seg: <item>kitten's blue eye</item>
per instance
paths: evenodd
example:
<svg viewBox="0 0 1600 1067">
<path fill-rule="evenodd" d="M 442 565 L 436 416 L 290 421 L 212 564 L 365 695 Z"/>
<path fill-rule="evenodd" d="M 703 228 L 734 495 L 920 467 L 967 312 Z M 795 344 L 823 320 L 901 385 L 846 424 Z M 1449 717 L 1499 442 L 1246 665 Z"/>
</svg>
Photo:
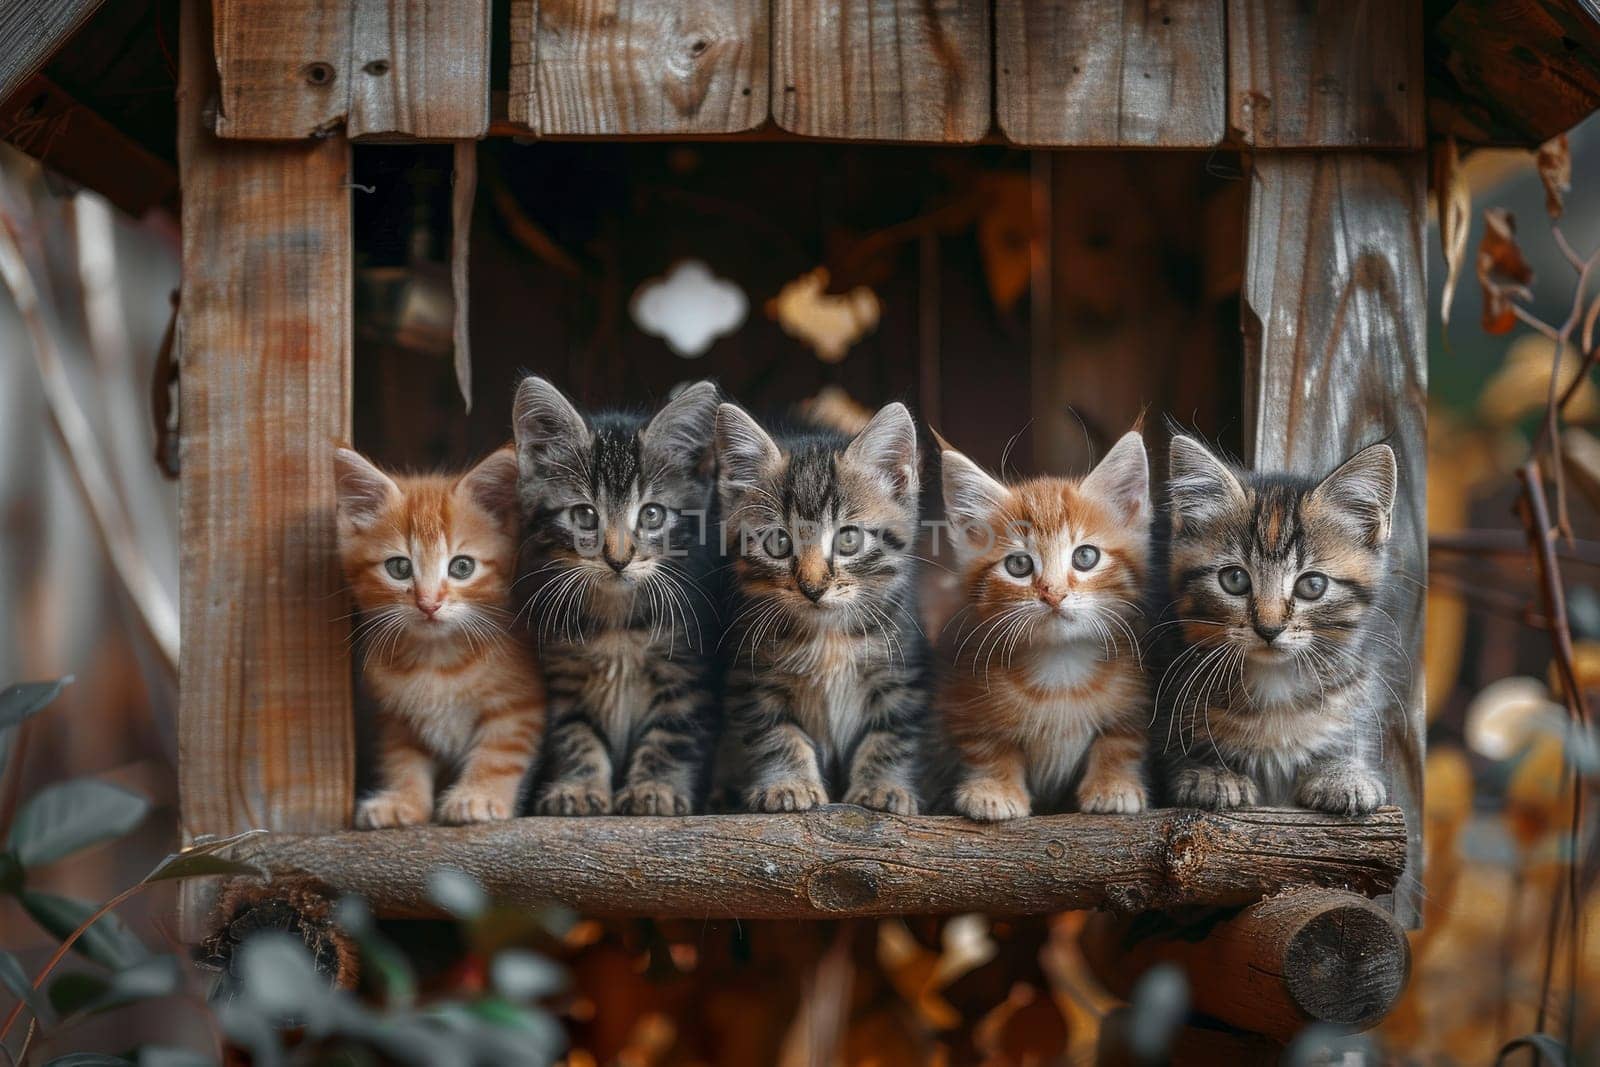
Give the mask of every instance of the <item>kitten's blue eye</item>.
<svg viewBox="0 0 1600 1067">
<path fill-rule="evenodd" d="M 1218 575 L 1219 584 L 1224 591 L 1235 596 L 1242 596 L 1249 592 L 1252 584 L 1250 576 L 1244 568 L 1236 566 L 1222 568 Z"/>
<path fill-rule="evenodd" d="M 412 575 L 413 569 L 411 561 L 405 557 L 397 556 L 386 559 L 384 566 L 387 572 L 392 578 L 402 581 L 409 579 Z"/>
<path fill-rule="evenodd" d="M 1296 583 L 1294 589 L 1296 597 L 1309 601 L 1319 600 L 1326 592 L 1328 585 L 1328 579 L 1324 575 L 1314 572 L 1308 572 L 1300 577 Z"/>
<path fill-rule="evenodd" d="M 771 556 L 778 559 L 787 558 L 792 552 L 792 541 L 788 533 L 782 529 L 776 528 L 769 531 L 765 537 L 763 543 L 766 552 Z"/>
<path fill-rule="evenodd" d="M 589 531 L 597 529 L 599 524 L 599 514 L 593 506 L 586 504 L 574 505 L 570 510 L 570 515 L 573 523 L 581 529 Z"/>
<path fill-rule="evenodd" d="M 661 505 L 654 503 L 648 503 L 639 511 L 639 522 L 643 529 L 652 530 L 660 528 L 665 522 L 667 515 L 666 509 Z"/>
<path fill-rule="evenodd" d="M 471 557 L 463 556 L 456 556 L 449 562 L 448 571 L 450 577 L 457 580 L 463 580 L 470 577 L 475 569 L 475 562 Z"/>
<path fill-rule="evenodd" d="M 1004 565 L 1006 572 L 1015 578 L 1024 578 L 1032 573 L 1034 566 L 1031 556 L 1025 553 L 1012 553 L 1005 558 Z"/>
<path fill-rule="evenodd" d="M 1075 569 L 1085 571 L 1092 569 L 1098 562 L 1101 556 L 1100 550 L 1096 547 L 1091 545 L 1082 545 L 1075 550 L 1072 557 L 1072 563 Z"/>
<path fill-rule="evenodd" d="M 856 526 L 848 526 L 839 530 L 834 540 L 834 548 L 837 554 L 847 556 L 853 555 L 860 551 L 864 542 L 864 534 L 861 528 Z"/>
</svg>

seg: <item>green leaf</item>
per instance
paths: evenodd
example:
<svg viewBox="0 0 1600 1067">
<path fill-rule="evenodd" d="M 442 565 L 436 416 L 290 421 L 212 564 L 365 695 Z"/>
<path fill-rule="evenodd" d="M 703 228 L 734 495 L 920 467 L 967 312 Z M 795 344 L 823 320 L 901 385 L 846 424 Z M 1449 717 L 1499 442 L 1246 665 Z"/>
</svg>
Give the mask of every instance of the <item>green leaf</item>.
<svg viewBox="0 0 1600 1067">
<path fill-rule="evenodd" d="M 108 913 L 95 922 L 74 944 L 74 950 L 112 970 L 122 970 L 149 957 L 150 952 L 115 913 Z M 37 923 L 59 939 L 66 939 L 93 915 L 99 906 L 79 900 L 35 891 L 25 891 L 19 896 L 23 907 Z"/>
<path fill-rule="evenodd" d="M 166 1046 L 146 1046 L 139 1049 L 137 1062 L 139 1067 L 213 1067 L 216 1061 L 209 1056 L 201 1054 L 189 1049 Z"/>
<path fill-rule="evenodd" d="M 20 963 L 11 953 L 0 949 L 0 980 L 13 995 L 27 1004 L 30 1010 L 43 1022 L 49 1021 L 45 1006 Z"/>
<path fill-rule="evenodd" d="M 565 972 L 557 965 L 541 956 L 522 950 L 508 949 L 497 954 L 492 961 L 490 971 L 492 983 L 496 991 L 508 1001 L 519 1004 L 562 991 L 567 985 Z"/>
<path fill-rule="evenodd" d="M 101 983 L 100 994 L 79 1005 L 74 1011 L 78 1014 L 95 1014 L 133 1003 L 169 996 L 178 991 L 182 983 L 182 969 L 177 958 L 173 956 L 156 956 L 136 963 L 114 974 L 109 981 Z"/>
<path fill-rule="evenodd" d="M 46 787 L 31 797 L 19 812 L 11 829 L 9 845 L 25 869 L 51 862 L 95 844 L 121 837 L 140 823 L 149 810 L 149 802 L 143 797 L 116 786 L 93 779 L 77 779 Z"/>
<path fill-rule="evenodd" d="M 104 995 L 110 984 L 107 980 L 96 974 L 80 971 L 63 973 L 49 984 L 48 993 L 49 1001 L 58 1015 L 65 1016 L 76 1013 Z"/>
<path fill-rule="evenodd" d="M 71 1053 L 48 1061 L 44 1067 L 130 1067 L 132 1061 L 121 1057 L 97 1053 Z"/>
<path fill-rule="evenodd" d="M 264 868 L 248 861 L 230 859 L 217 854 L 267 831 L 255 829 L 221 837 L 210 837 L 198 839 L 187 848 L 167 856 L 142 880 L 146 883 L 219 875 L 246 875 L 268 878 L 269 874 Z"/>
<path fill-rule="evenodd" d="M 429 873 L 427 880 L 427 889 L 429 897 L 444 910 L 458 920 L 469 921 L 482 915 L 488 906 L 488 899 L 481 886 L 469 875 L 457 869 L 449 867 L 439 867 Z"/>
<path fill-rule="evenodd" d="M 1500 1050 L 1495 1061 L 1497 1065 L 1504 1062 L 1511 1053 L 1523 1049 L 1530 1049 L 1536 1052 L 1541 1059 L 1559 1067 L 1566 1067 L 1569 1062 L 1568 1050 L 1562 1042 L 1551 1035 L 1540 1032 L 1533 1032 L 1514 1039 L 1504 1045 Z"/>
<path fill-rule="evenodd" d="M 13 684 L 0 692 L 0 732 L 13 728 L 45 707 L 57 697 L 65 686 L 74 680 L 70 675 L 59 680 L 47 682 Z"/>
</svg>

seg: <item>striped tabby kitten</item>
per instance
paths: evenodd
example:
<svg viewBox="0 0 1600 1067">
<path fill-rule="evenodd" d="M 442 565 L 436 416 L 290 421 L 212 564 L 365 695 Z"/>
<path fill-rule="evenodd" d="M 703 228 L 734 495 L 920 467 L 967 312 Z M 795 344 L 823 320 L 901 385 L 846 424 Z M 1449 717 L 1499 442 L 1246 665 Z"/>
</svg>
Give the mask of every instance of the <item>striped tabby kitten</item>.
<svg viewBox="0 0 1600 1067">
<path fill-rule="evenodd" d="M 919 741 L 924 705 L 924 640 L 914 619 L 916 566 L 909 550 L 917 534 L 919 481 L 916 430 L 908 409 L 896 402 L 881 409 L 853 439 L 820 429 L 788 438 L 780 445 L 742 409 L 727 403 L 718 408 L 715 436 L 725 543 L 732 556 L 739 611 L 731 628 L 727 707 L 746 806 L 757 811 L 805 811 L 839 797 L 849 803 L 911 815 L 918 810 Z"/>
<path fill-rule="evenodd" d="M 1383 711 L 1393 698 L 1380 669 L 1389 639 L 1376 631 L 1383 612 L 1377 602 L 1387 576 L 1386 551 L 1397 484 L 1396 459 L 1387 444 L 1369 445 L 1321 481 L 1282 474 L 1251 474 L 1231 469 L 1191 437 L 1176 436 L 1171 447 L 1171 581 L 1185 648 L 1173 661 L 1162 688 L 1165 777 L 1170 800 L 1177 805 L 1219 808 L 1293 802 L 1311 808 L 1351 814 L 1369 812 L 1385 802 L 1386 786 L 1375 765 Z"/>
<path fill-rule="evenodd" d="M 1130 431 L 1082 480 L 1044 477 L 1004 486 L 954 449 L 942 452 L 943 491 L 966 602 L 972 613 L 939 702 L 962 765 L 952 801 L 961 815 L 984 820 L 1008 819 L 1071 805 L 1088 812 L 1138 812 L 1148 803 L 1143 775 L 1150 690 L 1139 657 L 1151 514 L 1147 455 L 1140 434 Z"/>
<path fill-rule="evenodd" d="M 356 631 L 364 640 L 362 678 L 378 705 L 380 791 L 359 804 L 355 822 L 364 829 L 425 823 L 434 815 L 436 778 L 444 770 L 455 779 L 437 800 L 439 822 L 462 823 L 508 818 L 515 813 L 523 780 L 537 752 L 544 716 L 542 685 L 531 645 L 508 632 L 510 591 L 517 556 L 516 461 L 510 449 L 501 449 L 461 476 L 389 476 L 353 450 L 336 451 L 338 538 L 343 571 L 364 620 Z"/>
<path fill-rule="evenodd" d="M 530 624 L 538 633 L 550 704 L 550 723 L 535 810 L 543 814 L 689 815 L 699 801 L 716 723 L 703 639 L 708 623 L 700 609 L 711 605 L 703 586 L 714 567 L 706 523 L 713 495 L 708 452 L 719 393 L 710 381 L 684 387 L 651 419 L 609 412 L 584 417 L 546 380 L 529 376 L 518 388 L 514 410 L 520 497 L 534 563 Z"/>
</svg>

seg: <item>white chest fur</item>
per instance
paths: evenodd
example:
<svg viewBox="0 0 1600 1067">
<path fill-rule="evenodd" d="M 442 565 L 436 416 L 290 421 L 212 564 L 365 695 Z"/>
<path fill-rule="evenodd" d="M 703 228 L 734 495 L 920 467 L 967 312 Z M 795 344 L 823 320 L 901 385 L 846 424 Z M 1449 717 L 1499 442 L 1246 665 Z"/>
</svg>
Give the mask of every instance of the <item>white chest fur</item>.
<svg viewBox="0 0 1600 1067">
<path fill-rule="evenodd" d="M 646 642 L 640 634 L 623 629 L 598 634 L 590 640 L 587 652 L 593 664 L 583 695 L 586 704 L 596 715 L 614 754 L 626 751 L 633 729 L 649 706 L 651 695 L 647 672 L 649 653 Z"/>
<path fill-rule="evenodd" d="M 1054 800 L 1077 777 L 1085 754 L 1107 721 L 1120 712 L 1130 696 L 1121 686 L 1104 683 L 1104 651 L 1097 642 L 1075 642 L 1063 645 L 1046 645 L 1019 652 L 1017 665 L 1029 688 L 1012 690 L 1013 714 L 1028 770 L 1028 789 L 1040 801 Z"/>
<path fill-rule="evenodd" d="M 477 726 L 478 710 L 473 701 L 475 672 L 469 671 L 444 676 L 426 670 L 405 675 L 385 677 L 374 685 L 375 692 L 387 711 L 407 723 L 427 749 L 446 761 L 459 760 L 467 753 Z"/>
</svg>

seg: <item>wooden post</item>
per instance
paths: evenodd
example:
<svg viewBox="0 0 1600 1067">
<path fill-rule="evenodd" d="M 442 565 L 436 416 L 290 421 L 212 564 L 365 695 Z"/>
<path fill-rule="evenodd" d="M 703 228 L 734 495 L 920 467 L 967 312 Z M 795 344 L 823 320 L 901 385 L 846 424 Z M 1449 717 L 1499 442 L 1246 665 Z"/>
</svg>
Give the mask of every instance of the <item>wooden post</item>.
<svg viewBox="0 0 1600 1067">
<path fill-rule="evenodd" d="M 216 95 L 207 5 L 183 4 L 179 132 L 183 245 L 181 316 L 181 688 L 179 722 L 180 800 L 184 833 L 225 833 L 254 827 L 315 832 L 346 826 L 353 802 L 353 748 L 347 611 L 335 552 L 332 446 L 348 437 L 350 412 L 352 259 L 348 145 L 342 136 L 285 144 L 223 142 L 211 132 Z"/>
<path fill-rule="evenodd" d="M 1421 679 L 1424 588 L 1426 580 L 1426 288 L 1425 281 L 1426 159 L 1421 153 L 1258 153 L 1252 169 L 1244 295 L 1246 459 L 1258 469 L 1324 474 L 1363 445 L 1386 439 L 1396 451 L 1400 477 L 1390 547 L 1393 621 L 1381 623 L 1391 644 L 1383 668 L 1396 700 L 1386 711 L 1382 754 L 1391 800 L 1407 813 L 1410 864 L 1396 895 L 1396 912 L 1403 922 L 1415 922 L 1421 865 L 1421 794 L 1425 722 Z"/>
<path fill-rule="evenodd" d="M 1410 953 L 1405 933 L 1387 910 L 1365 898 L 1342 890 L 1303 887 L 1259 902 L 1230 917 L 1213 916 L 1190 924 L 1158 914 L 1126 919 L 1103 915 L 1091 917 L 1080 939 L 1089 966 L 1113 994 L 1127 999 L 1143 973 L 1159 963 L 1175 964 L 1186 976 L 1192 1010 L 1236 1028 L 1286 1043 L 1311 1023 L 1329 1023 L 1358 1030 L 1371 1028 L 1394 1007 L 1409 975 Z"/>
</svg>

